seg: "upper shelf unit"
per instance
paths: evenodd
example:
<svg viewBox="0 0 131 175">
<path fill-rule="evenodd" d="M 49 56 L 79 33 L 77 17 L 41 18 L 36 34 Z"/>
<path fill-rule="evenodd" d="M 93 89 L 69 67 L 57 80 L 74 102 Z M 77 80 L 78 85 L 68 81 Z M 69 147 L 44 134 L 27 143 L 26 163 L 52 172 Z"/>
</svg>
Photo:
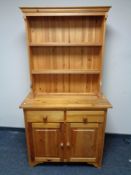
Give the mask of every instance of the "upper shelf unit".
<svg viewBox="0 0 131 175">
<path fill-rule="evenodd" d="M 24 7 L 20 9 L 22 9 L 25 20 L 27 32 L 28 37 L 27 38 L 29 57 L 30 67 L 31 87 L 34 94 L 45 93 L 74 93 L 98 95 L 101 94 L 102 76 L 103 54 L 104 48 L 105 28 L 105 24 L 106 20 L 108 11 L 110 7 L 83 7 L 61 8 L 57 7 L 53 8 L 32 8 Z"/>
<path fill-rule="evenodd" d="M 103 30 L 103 23 L 104 17 L 102 16 L 83 16 L 71 17 L 62 16 L 57 17 L 55 16 L 47 17 L 49 16 L 42 17 L 38 17 L 34 16 L 36 17 L 28 17 L 29 39 L 29 46 L 102 46 L 103 36 L 102 32 Z"/>
</svg>

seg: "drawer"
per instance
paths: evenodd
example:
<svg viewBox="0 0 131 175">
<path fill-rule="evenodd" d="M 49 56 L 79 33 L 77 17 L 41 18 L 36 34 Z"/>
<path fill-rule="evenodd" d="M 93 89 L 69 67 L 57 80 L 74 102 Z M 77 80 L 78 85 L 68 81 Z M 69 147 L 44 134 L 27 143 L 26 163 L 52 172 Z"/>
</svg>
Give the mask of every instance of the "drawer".
<svg viewBox="0 0 131 175">
<path fill-rule="evenodd" d="M 27 122 L 63 122 L 64 120 L 64 112 L 62 111 L 26 111 L 25 113 Z"/>
<path fill-rule="evenodd" d="M 86 123 L 91 122 L 96 122 L 100 123 L 104 121 L 104 117 L 105 113 L 104 111 L 67 111 L 67 116 L 66 121 L 69 122 L 82 122 Z"/>
</svg>

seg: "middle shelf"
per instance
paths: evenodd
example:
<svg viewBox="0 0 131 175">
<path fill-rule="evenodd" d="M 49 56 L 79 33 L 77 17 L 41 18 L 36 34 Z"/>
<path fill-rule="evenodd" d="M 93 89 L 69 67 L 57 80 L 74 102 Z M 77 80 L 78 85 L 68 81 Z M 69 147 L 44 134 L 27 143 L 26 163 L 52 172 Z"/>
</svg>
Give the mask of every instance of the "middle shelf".
<svg viewBox="0 0 131 175">
<path fill-rule="evenodd" d="M 74 42 L 70 43 L 68 43 L 62 42 L 64 43 L 60 42 L 49 42 L 45 43 L 47 42 L 43 43 L 35 43 L 31 42 L 30 41 L 29 46 L 38 47 L 43 47 L 41 46 L 45 47 L 48 46 L 46 47 L 53 46 L 61 46 L 59 47 L 64 46 L 70 46 L 74 47 L 77 46 L 75 47 L 81 46 L 94 47 L 98 46 L 96 47 L 100 46 L 98 47 L 102 46 L 102 43 L 100 42 L 91 42 L 93 43 L 89 42 L 91 43 L 86 42 L 72 43 Z"/>
<path fill-rule="evenodd" d="M 32 70 L 32 72 L 30 73 L 35 74 L 100 74 L 100 70 L 89 70 L 75 69 L 77 70 L 73 69 L 69 69 L 71 70 L 67 69 L 60 69 L 62 70 L 58 69 L 51 69 L 53 70 L 49 69 L 45 69 L 47 70 Z"/>
</svg>

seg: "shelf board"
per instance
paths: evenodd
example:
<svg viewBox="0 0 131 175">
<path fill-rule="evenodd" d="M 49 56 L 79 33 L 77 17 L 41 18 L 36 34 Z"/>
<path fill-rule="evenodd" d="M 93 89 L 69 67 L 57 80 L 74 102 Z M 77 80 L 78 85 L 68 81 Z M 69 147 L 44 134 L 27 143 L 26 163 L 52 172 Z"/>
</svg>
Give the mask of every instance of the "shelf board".
<svg viewBox="0 0 131 175">
<path fill-rule="evenodd" d="M 56 69 L 52 70 L 48 70 L 50 69 L 46 70 L 34 70 L 33 69 L 32 74 L 100 74 L 100 70 L 79 70 L 81 69 L 75 70 L 71 70 L 67 69 L 69 70 L 65 69 L 67 70 L 61 69 L 63 70 L 58 69 L 54 70 Z"/>
<path fill-rule="evenodd" d="M 51 46 L 90 46 L 88 47 L 97 46 L 102 46 L 102 43 L 98 42 L 99 43 L 66 43 L 54 42 L 40 43 L 34 43 L 30 42 L 29 45 L 30 46 L 34 46 L 41 47 L 44 46 L 44 47 L 48 46 L 46 47 Z"/>
</svg>

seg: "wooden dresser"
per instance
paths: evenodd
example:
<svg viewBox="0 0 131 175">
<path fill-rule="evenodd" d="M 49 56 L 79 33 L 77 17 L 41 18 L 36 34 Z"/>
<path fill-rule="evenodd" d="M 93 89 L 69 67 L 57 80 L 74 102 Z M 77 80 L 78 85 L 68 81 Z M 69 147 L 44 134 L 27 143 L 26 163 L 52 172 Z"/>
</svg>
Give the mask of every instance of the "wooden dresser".
<svg viewBox="0 0 131 175">
<path fill-rule="evenodd" d="M 110 8 L 111 7 L 67 7 L 63 8 L 57 7 L 53 8 L 33 7 L 22 7 L 21 9 L 23 13 L 26 25 L 27 39 L 27 44 L 29 56 L 29 61 L 31 85 L 31 91 L 24 101 L 21 105 L 24 112 L 26 133 L 28 152 L 29 163 L 33 166 L 39 163 L 48 162 L 85 162 L 93 165 L 97 167 L 101 166 L 103 151 L 106 120 L 107 109 L 112 107 L 111 105 L 103 95 L 101 90 L 102 86 L 102 71 L 104 47 L 107 14 Z"/>
</svg>

